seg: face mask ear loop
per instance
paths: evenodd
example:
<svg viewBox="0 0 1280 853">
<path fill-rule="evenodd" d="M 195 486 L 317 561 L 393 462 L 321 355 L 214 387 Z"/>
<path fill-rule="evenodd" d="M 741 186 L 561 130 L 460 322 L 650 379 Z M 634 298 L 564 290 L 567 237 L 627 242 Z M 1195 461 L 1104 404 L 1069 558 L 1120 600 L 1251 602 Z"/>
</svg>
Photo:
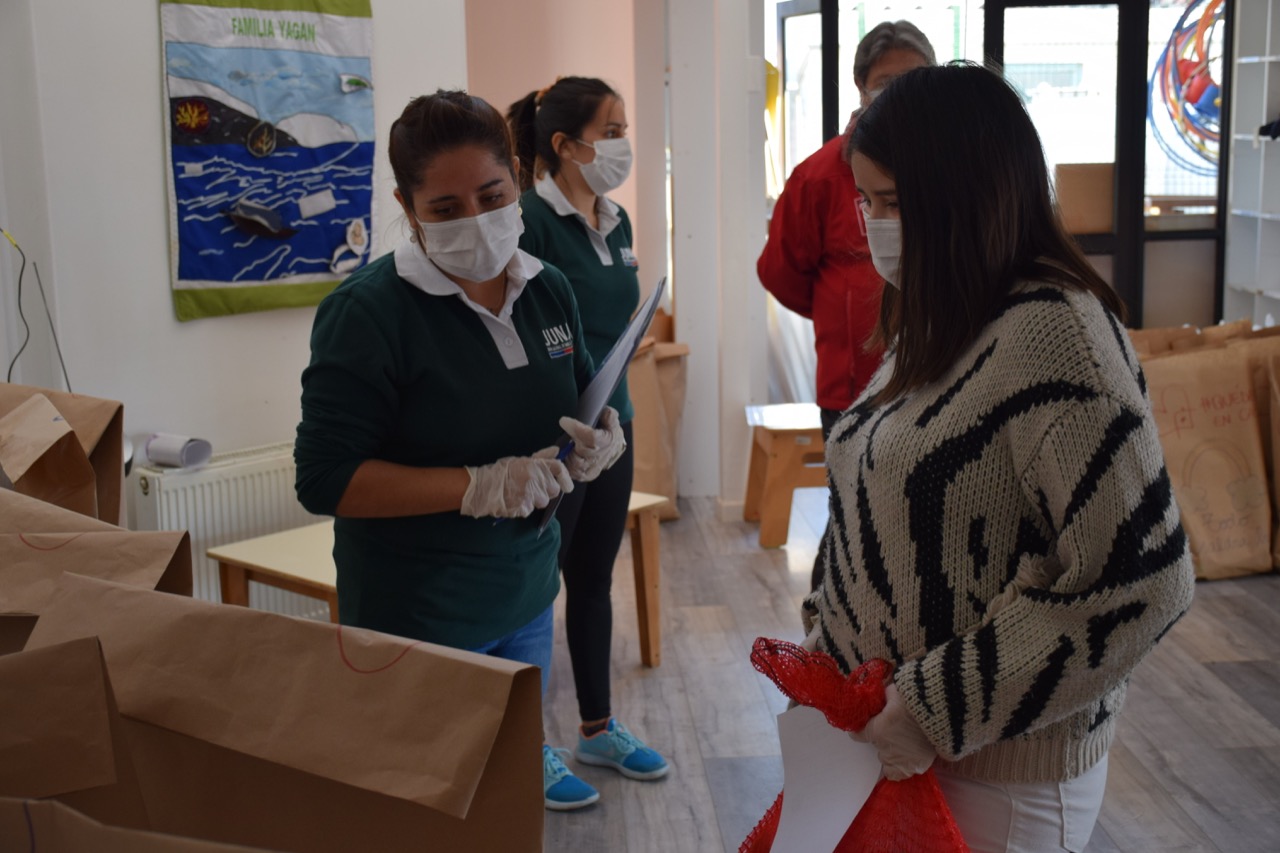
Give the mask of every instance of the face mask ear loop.
<svg viewBox="0 0 1280 853">
<path fill-rule="evenodd" d="M 588 143 L 583 140 L 576 138 L 572 140 L 577 144 L 591 148 L 594 154 L 596 151 L 594 144 Z M 595 160 L 584 163 L 579 161 L 574 157 L 569 158 L 578 166 L 580 170 L 585 166 L 591 165 Z"/>
</svg>

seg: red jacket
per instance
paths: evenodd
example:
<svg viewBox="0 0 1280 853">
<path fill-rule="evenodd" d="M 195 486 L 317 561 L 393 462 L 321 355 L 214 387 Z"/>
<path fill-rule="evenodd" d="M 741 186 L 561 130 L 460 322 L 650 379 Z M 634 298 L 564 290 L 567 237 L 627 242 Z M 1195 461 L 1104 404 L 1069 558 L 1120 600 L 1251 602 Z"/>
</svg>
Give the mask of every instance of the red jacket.
<svg viewBox="0 0 1280 853">
<path fill-rule="evenodd" d="M 877 324 L 883 281 L 872 265 L 856 184 L 842 152 L 848 135 L 835 137 L 794 169 L 773 211 L 768 241 L 757 263 L 758 278 L 780 303 L 814 322 L 817 358 L 817 403 L 824 409 L 844 410 L 860 394 L 881 362 L 883 350 L 868 352 L 863 348 Z"/>
</svg>

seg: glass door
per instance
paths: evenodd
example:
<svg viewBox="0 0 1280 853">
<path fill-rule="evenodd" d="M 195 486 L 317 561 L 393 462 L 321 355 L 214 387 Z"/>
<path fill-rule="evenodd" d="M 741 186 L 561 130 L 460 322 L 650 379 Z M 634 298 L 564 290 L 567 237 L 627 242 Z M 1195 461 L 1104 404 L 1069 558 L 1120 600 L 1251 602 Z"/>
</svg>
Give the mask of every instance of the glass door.
<svg viewBox="0 0 1280 853">
<path fill-rule="evenodd" d="M 1037 0 L 989 0 L 985 5 L 985 52 L 988 65 L 1001 71 L 1020 93 L 1040 134 L 1063 221 L 1102 275 L 1109 280 L 1128 305 L 1131 323 L 1141 324 L 1143 285 L 1143 192 L 1147 75 L 1147 7 L 1145 2 L 1078 3 Z"/>
<path fill-rule="evenodd" d="M 782 107 L 778 131 L 781 139 L 781 164 L 784 181 L 797 164 L 821 147 L 824 141 L 823 19 L 820 0 L 792 0 L 776 3 L 777 38 Z"/>
<path fill-rule="evenodd" d="M 853 81 L 853 68 L 857 46 L 867 33 L 880 23 L 906 20 L 921 30 L 928 39 L 939 63 L 960 59 L 981 61 L 983 57 L 983 38 L 984 0 L 963 0 L 923 3 L 918 0 L 876 0 L 870 3 L 859 0 L 840 0 L 838 24 L 840 57 L 838 63 L 839 105 L 842 127 L 859 103 L 859 96 Z"/>
</svg>

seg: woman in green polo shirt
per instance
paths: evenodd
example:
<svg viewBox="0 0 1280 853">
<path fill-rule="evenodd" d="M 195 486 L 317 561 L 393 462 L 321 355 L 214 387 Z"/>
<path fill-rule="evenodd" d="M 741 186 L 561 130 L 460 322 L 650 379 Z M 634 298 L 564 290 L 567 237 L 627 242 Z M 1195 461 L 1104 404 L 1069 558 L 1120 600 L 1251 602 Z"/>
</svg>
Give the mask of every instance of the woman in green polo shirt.
<svg viewBox="0 0 1280 853">
<path fill-rule="evenodd" d="M 565 77 L 513 104 L 508 112 L 522 166 L 524 231 L 520 248 L 564 271 L 576 295 L 588 350 L 596 362 L 602 359 L 624 331 L 639 302 L 640 292 L 628 213 L 606 196 L 628 178 L 632 159 L 623 100 L 608 84 L 593 78 Z M 625 380 L 609 403 L 619 412 L 628 447 L 618 463 L 589 485 L 581 484 L 563 501 L 558 512 L 562 533 L 559 560 L 566 589 L 566 631 L 582 723 L 576 757 L 584 763 L 610 767 L 632 779 L 651 780 L 667 774 L 668 764 L 660 754 L 644 745 L 613 717 L 610 701 L 611 599 L 612 570 L 624 532 L 633 475 L 631 440 L 632 406 Z"/>
<path fill-rule="evenodd" d="M 572 291 L 564 276 L 519 249 L 518 165 L 505 119 L 492 106 L 463 92 L 441 92 L 413 100 L 391 127 L 389 151 L 398 200 L 412 229 L 412 240 L 354 273 L 320 303 L 313 325 L 311 362 L 302 375 L 302 415 L 295 448 L 298 498 L 312 512 L 335 515 L 335 556 L 341 622 L 541 666 L 544 689 L 552 650 L 552 604 L 559 590 L 557 525 L 539 538 L 537 510 L 573 487 L 572 479 L 590 481 L 625 449 L 615 414 L 605 420 L 612 428 L 594 429 L 568 418 L 593 370 Z M 544 786 L 548 808 L 585 806 L 599 795 L 567 771 L 557 752 L 544 746 Z M 572 453 L 559 462 L 554 444 L 564 429 L 577 439 Z"/>
</svg>

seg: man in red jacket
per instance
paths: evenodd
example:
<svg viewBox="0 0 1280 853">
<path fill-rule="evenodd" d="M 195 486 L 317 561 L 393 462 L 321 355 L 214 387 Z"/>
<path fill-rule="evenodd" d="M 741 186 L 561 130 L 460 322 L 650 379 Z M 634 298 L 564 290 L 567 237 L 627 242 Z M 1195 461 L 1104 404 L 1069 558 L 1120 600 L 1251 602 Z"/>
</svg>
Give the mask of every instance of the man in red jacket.
<svg viewBox="0 0 1280 853">
<path fill-rule="evenodd" d="M 773 210 L 768 241 L 757 263 L 758 278 L 782 305 L 813 321 L 817 359 L 817 402 L 820 408 L 824 437 L 828 437 L 836 418 L 860 394 L 881 362 L 882 350 L 865 347 L 878 321 L 882 280 L 872 264 L 856 185 L 843 149 L 858 116 L 856 111 L 843 132 L 794 168 Z M 934 50 L 925 35 L 910 22 L 904 20 L 878 24 L 861 40 L 855 52 L 854 79 L 864 108 L 892 79 L 916 67 L 935 64 Z M 820 550 L 810 583 L 816 589 L 823 575 Z"/>
</svg>

